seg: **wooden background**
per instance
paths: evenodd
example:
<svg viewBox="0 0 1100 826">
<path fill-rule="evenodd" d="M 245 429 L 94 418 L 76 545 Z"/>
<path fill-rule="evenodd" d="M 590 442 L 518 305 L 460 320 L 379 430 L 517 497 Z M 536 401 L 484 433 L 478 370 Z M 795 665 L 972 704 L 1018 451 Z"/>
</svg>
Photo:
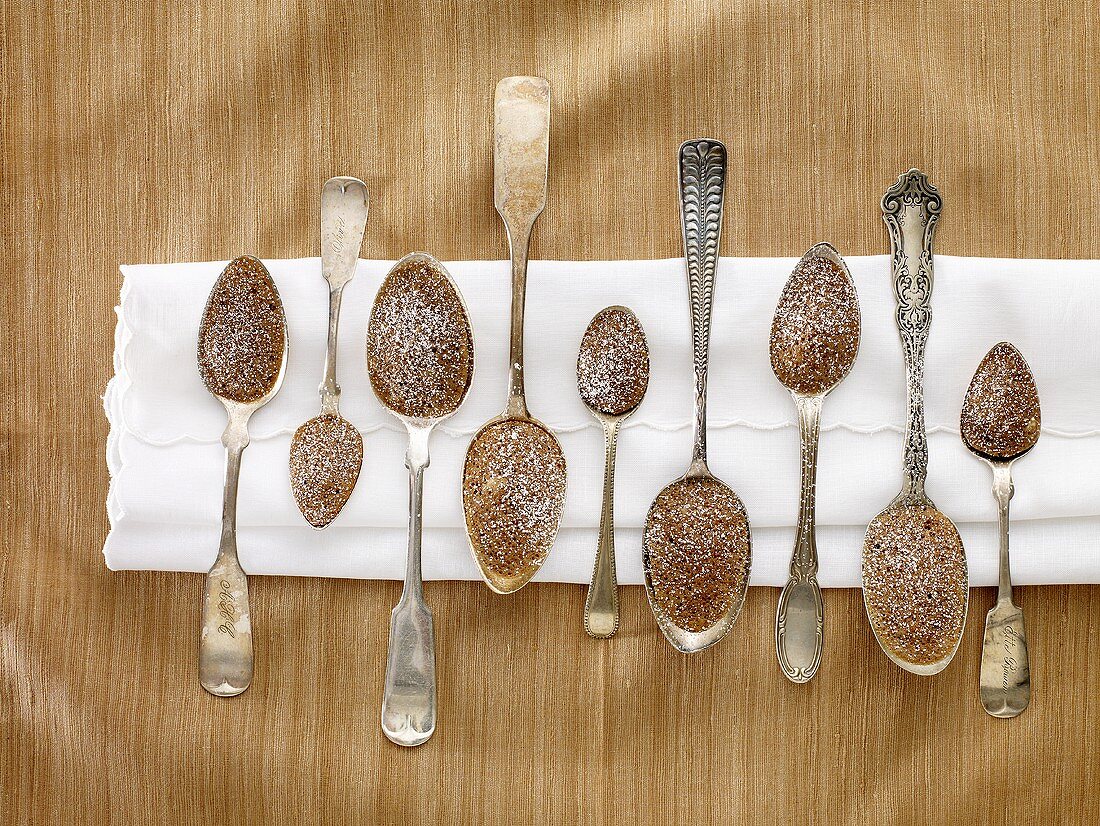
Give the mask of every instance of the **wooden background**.
<svg viewBox="0 0 1100 826">
<path fill-rule="evenodd" d="M 22 823 L 327 822 L 649 822 L 1098 823 L 1100 587 L 1026 588 L 1018 594 L 1029 621 L 1036 695 L 1031 708 L 1013 723 L 988 719 L 976 699 L 981 624 L 992 592 L 977 592 L 957 662 L 935 679 L 911 677 L 888 663 L 872 640 L 857 591 L 828 591 L 829 652 L 822 673 L 806 688 L 788 685 L 773 661 L 774 589 L 752 589 L 737 629 L 721 646 L 688 659 L 661 639 L 638 587 L 625 592 L 622 633 L 608 644 L 589 641 L 581 631 L 582 587 L 541 585 L 504 599 L 473 583 L 428 584 L 439 636 L 440 728 L 431 742 L 408 752 L 385 742 L 377 724 L 389 612 L 398 583 L 257 578 L 253 583 L 258 671 L 250 692 L 230 702 L 205 696 L 195 678 L 199 576 L 105 571 L 100 551 L 106 528 L 105 422 L 98 398 L 110 374 L 118 263 L 315 255 L 319 185 L 335 173 L 364 177 L 373 197 L 364 257 L 394 258 L 418 248 L 445 258 L 503 258 L 506 240 L 491 204 L 490 97 L 499 76 L 538 72 L 551 80 L 554 96 L 549 206 L 536 231 L 534 255 L 548 258 L 660 257 L 680 254 L 673 174 L 677 143 L 706 133 L 728 142 L 731 168 L 724 252 L 792 256 L 825 238 L 849 255 L 887 249 L 877 204 L 883 189 L 912 164 L 926 169 L 948 200 L 936 243 L 943 254 L 1100 258 L 1100 14 L 1094 0 L 1031 2 L 612 3 L 474 2 L 58 3 L 3 0 L 3 340 L 3 539 L 0 641 L 2 818 Z"/>
</svg>

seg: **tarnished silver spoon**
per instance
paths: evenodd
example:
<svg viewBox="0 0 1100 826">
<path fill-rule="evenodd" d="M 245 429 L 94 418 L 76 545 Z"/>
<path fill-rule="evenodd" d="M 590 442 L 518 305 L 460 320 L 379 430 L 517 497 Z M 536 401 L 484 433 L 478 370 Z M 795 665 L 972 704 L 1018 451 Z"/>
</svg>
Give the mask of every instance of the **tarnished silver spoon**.
<svg viewBox="0 0 1100 826">
<path fill-rule="evenodd" d="M 901 493 L 867 526 L 862 555 L 862 579 L 865 608 L 876 639 L 889 658 L 905 670 L 922 675 L 933 675 L 948 666 L 961 641 L 968 605 L 968 568 L 961 538 L 953 522 L 937 509 L 925 492 L 928 456 L 923 399 L 924 352 L 931 325 L 930 299 L 933 283 L 932 239 L 943 201 L 921 171 L 911 168 L 887 191 L 882 200 L 883 217 L 891 237 L 896 316 L 905 361 L 908 411 L 905 431 L 904 478 Z"/>
<path fill-rule="evenodd" d="M 730 630 L 741 609 L 747 588 L 751 563 L 751 542 L 747 512 L 736 493 L 709 471 L 706 458 L 706 398 L 712 299 L 719 252 L 726 167 L 726 146 L 709 138 L 682 143 L 679 152 L 679 186 L 683 237 L 691 307 L 695 376 L 695 415 L 692 459 L 686 474 L 668 485 L 657 495 L 648 512 L 643 535 L 643 565 L 647 596 L 661 631 L 673 646 L 684 653 L 699 651 L 719 641 Z"/>
<path fill-rule="evenodd" d="M 960 419 L 961 436 L 968 449 L 989 464 L 993 473 L 993 493 L 998 503 L 1000 528 L 999 582 L 997 602 L 986 616 L 980 677 L 980 699 L 986 711 L 995 718 L 1010 718 L 1019 715 L 1029 705 L 1031 693 L 1029 659 L 1023 612 L 1013 601 L 1009 551 L 1009 504 L 1014 492 L 1011 474 L 1012 463 L 1034 447 L 1041 433 L 1041 413 L 1038 393 L 1031 370 L 1018 350 L 1009 342 L 1000 342 L 989 351 L 976 370 L 963 403 Z"/>
<path fill-rule="evenodd" d="M 403 593 L 391 616 L 389 646 L 381 718 L 382 730 L 391 741 L 402 746 L 417 746 L 432 736 L 436 721 L 436 694 L 434 632 L 432 613 L 424 601 L 421 568 L 423 473 L 429 463 L 429 440 L 434 427 L 454 413 L 464 401 L 473 377 L 474 357 L 472 333 L 466 308 L 456 286 L 441 263 L 426 253 L 411 253 L 397 262 L 379 288 L 368 324 L 366 356 L 371 385 L 377 397 L 406 428 L 409 436 L 406 464 L 410 473 L 410 514 L 407 563 Z"/>
<path fill-rule="evenodd" d="M 358 429 L 338 412 L 340 388 L 336 380 L 338 326 L 343 288 L 354 276 L 368 215 L 367 191 L 364 182 L 352 177 L 335 177 L 326 182 L 321 193 L 321 246 L 322 274 L 329 286 L 329 321 L 324 376 L 320 389 L 321 403 L 320 414 L 299 427 L 291 442 L 289 463 L 292 492 L 304 517 L 314 528 L 324 528 L 340 513 L 355 487 L 363 462 L 363 441 Z"/>
<path fill-rule="evenodd" d="M 486 423 L 470 441 L 463 468 L 463 500 L 466 528 L 474 558 L 488 586 L 497 593 L 512 593 L 525 585 L 538 571 L 551 550 L 563 514 L 566 486 L 566 460 L 553 431 L 528 413 L 524 387 L 524 311 L 529 241 L 534 223 L 545 207 L 549 148 L 550 86 L 545 79 L 534 77 L 503 78 L 496 87 L 494 133 L 494 201 L 508 234 L 512 271 L 511 327 L 508 398 L 503 412 Z"/>
<path fill-rule="evenodd" d="M 197 354 L 199 372 L 205 387 L 225 405 L 229 421 L 222 437 L 226 458 L 221 538 L 218 553 L 205 581 L 199 660 L 200 681 L 205 690 L 217 696 L 234 696 L 246 690 L 251 682 L 254 666 L 247 577 L 238 560 L 236 541 L 236 505 L 242 453 L 249 442 L 247 425 L 251 415 L 275 396 L 284 378 L 288 349 L 285 315 L 279 293 L 266 268 L 258 259 L 246 255 L 229 262 L 212 289 L 200 325 Z"/>
<path fill-rule="evenodd" d="M 782 591 L 777 610 L 775 632 L 777 657 L 783 673 L 794 683 L 806 683 L 819 669 L 823 653 L 824 615 L 821 589 L 817 580 L 818 562 L 815 533 L 816 472 L 821 410 L 826 395 L 848 375 L 857 354 L 860 340 L 860 315 L 858 297 L 843 260 L 832 246 L 823 242 L 807 251 L 784 286 L 774 317 L 770 337 L 770 361 L 776 377 L 790 390 L 797 410 L 801 443 L 801 487 L 795 545 L 790 566 L 790 577 Z"/>
<path fill-rule="evenodd" d="M 619 611 L 615 561 L 614 518 L 614 477 L 617 439 L 620 426 L 639 406 L 647 390 L 649 378 L 649 349 L 642 326 L 633 312 L 623 306 L 611 306 L 600 311 L 588 325 L 580 345 L 577 366 L 577 383 L 581 398 L 605 430 L 605 469 L 602 507 L 597 550 L 592 579 L 587 594 L 584 619 L 586 632 L 595 638 L 608 638 L 616 633 L 619 623 Z"/>
</svg>

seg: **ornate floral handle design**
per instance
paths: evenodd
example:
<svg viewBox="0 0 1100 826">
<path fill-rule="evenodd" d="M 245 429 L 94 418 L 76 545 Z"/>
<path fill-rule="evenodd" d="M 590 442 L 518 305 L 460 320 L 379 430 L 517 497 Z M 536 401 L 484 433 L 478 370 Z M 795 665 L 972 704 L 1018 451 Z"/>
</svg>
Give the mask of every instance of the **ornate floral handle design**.
<svg viewBox="0 0 1100 826">
<path fill-rule="evenodd" d="M 925 427 L 923 389 L 924 355 L 932 318 L 930 301 L 933 285 L 933 236 L 942 205 L 940 194 L 922 172 L 914 168 L 900 176 L 895 184 L 888 189 L 882 200 L 882 214 L 891 238 L 894 287 L 897 302 L 896 319 L 903 347 L 907 382 L 907 414 L 904 463 L 905 481 L 904 493 L 924 496 L 924 484 L 927 471 L 928 449 Z"/>
<path fill-rule="evenodd" d="M 696 384 L 695 391 L 694 462 L 706 464 L 706 398 L 712 302 L 721 232 L 727 155 L 725 145 L 713 139 L 697 139 L 682 143 L 679 152 L 680 193 L 683 238 L 690 296 Z"/>
</svg>

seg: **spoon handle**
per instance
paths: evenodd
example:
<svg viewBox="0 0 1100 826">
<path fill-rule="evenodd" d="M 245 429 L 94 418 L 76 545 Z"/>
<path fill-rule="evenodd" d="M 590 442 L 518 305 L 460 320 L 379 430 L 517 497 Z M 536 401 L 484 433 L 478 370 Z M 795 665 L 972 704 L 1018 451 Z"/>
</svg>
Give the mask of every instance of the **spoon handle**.
<svg viewBox="0 0 1100 826">
<path fill-rule="evenodd" d="M 983 643 L 980 677 L 980 697 L 984 708 L 990 715 L 1001 718 L 1016 717 L 1029 705 L 1031 693 L 1029 661 L 1023 611 L 1013 602 L 1009 556 L 1009 503 L 1014 493 L 1009 462 L 991 462 L 994 476 L 993 492 L 999 504 L 1000 534 L 1000 563 L 998 597 L 996 604 L 987 614 Z"/>
<path fill-rule="evenodd" d="M 511 338 L 510 351 L 509 411 L 517 415 L 526 415 L 524 396 L 523 361 L 524 310 L 529 243 L 534 222 L 544 209 L 546 200 L 549 149 L 550 85 L 543 78 L 520 76 L 503 78 L 496 87 L 494 133 L 494 198 L 495 206 L 505 225 L 508 237 L 512 270 Z"/>
<path fill-rule="evenodd" d="M 238 695 L 249 687 L 253 673 L 253 653 L 247 578 L 238 560 L 236 542 L 236 508 L 241 456 L 248 443 L 248 437 L 244 422 L 231 414 L 230 422 L 223 436 L 226 452 L 226 463 L 221 540 L 217 557 L 206 578 L 204 595 L 199 657 L 200 682 L 205 690 L 214 695 L 226 697 Z"/>
<path fill-rule="evenodd" d="M 902 343 L 906 370 L 908 411 L 905 438 L 905 492 L 924 496 L 924 484 L 927 471 L 928 451 L 924 412 L 923 389 L 924 355 L 931 324 L 930 300 L 933 286 L 933 236 L 942 206 L 941 196 L 923 173 L 914 168 L 905 173 L 887 190 L 882 200 L 882 212 L 891 240 L 894 289 L 897 302 L 896 319 Z"/>
<path fill-rule="evenodd" d="M 710 139 L 696 139 L 682 143 L 679 152 L 679 181 L 682 230 L 689 286 L 695 369 L 695 407 L 693 464 L 706 464 L 706 401 L 712 302 L 721 233 L 726 169 L 726 148 L 721 142 Z"/>
<path fill-rule="evenodd" d="M 336 359 L 338 335 L 338 325 L 343 287 L 354 277 L 358 256 L 363 240 L 368 213 L 368 198 L 366 186 L 361 180 L 351 177 L 333 177 L 326 182 L 321 192 L 321 246 L 322 274 L 330 286 L 329 307 L 329 323 L 323 383 L 320 388 L 322 414 L 337 414 L 340 389 L 336 379 Z"/>
<path fill-rule="evenodd" d="M 617 632 L 619 623 L 619 611 L 616 573 L 614 527 L 614 479 L 619 421 L 613 420 L 604 422 L 605 438 L 605 468 L 603 498 L 598 546 L 592 579 L 587 594 L 584 619 L 586 632 L 594 638 L 609 638 Z"/>
<path fill-rule="evenodd" d="M 434 631 L 432 614 L 423 597 L 421 562 L 423 474 L 429 463 L 428 448 L 430 429 L 410 427 L 410 438 L 406 461 L 410 474 L 410 505 L 407 568 L 401 598 L 391 614 L 390 631 L 381 720 L 384 733 L 393 743 L 404 746 L 415 746 L 426 742 L 434 732 L 436 713 L 436 695 Z"/>
<path fill-rule="evenodd" d="M 818 562 L 815 533 L 816 471 L 820 426 L 820 415 L 824 396 L 795 396 L 801 436 L 801 483 L 800 504 L 795 546 L 790 567 L 790 577 L 782 591 L 777 611 L 775 632 L 777 656 L 783 673 L 794 683 L 806 683 L 816 674 L 822 659 L 824 614 L 821 590 L 817 580 Z"/>
</svg>

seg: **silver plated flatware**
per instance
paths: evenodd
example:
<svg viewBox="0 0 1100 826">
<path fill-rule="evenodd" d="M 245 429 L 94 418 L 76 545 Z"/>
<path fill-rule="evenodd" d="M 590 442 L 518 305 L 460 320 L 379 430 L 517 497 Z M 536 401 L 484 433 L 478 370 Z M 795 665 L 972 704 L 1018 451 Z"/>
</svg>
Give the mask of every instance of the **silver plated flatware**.
<svg viewBox="0 0 1100 826">
<path fill-rule="evenodd" d="M 744 601 L 751 564 L 751 541 L 747 513 L 737 494 L 708 470 L 706 448 L 706 400 L 712 303 L 720 241 L 727 155 L 723 144 L 710 138 L 687 141 L 679 149 L 679 186 L 681 219 L 690 297 L 695 377 L 695 409 L 692 458 L 687 472 L 660 491 L 648 512 L 643 535 L 643 566 L 647 596 L 661 631 L 674 647 L 685 653 L 700 651 L 721 640 L 734 624 Z"/>
<path fill-rule="evenodd" d="M 961 641 L 968 606 L 968 568 L 963 544 L 954 523 L 936 507 L 925 492 L 928 456 L 923 397 L 924 355 L 932 318 L 930 303 L 933 283 L 932 239 L 942 205 L 941 197 L 923 173 L 914 168 L 903 174 L 882 198 L 882 210 L 893 248 L 892 265 L 897 308 L 895 317 L 901 339 L 906 372 L 907 396 L 903 488 L 896 498 L 869 524 L 862 551 L 862 579 L 865 608 L 876 639 L 888 657 L 905 670 L 920 675 L 936 674 L 949 664 Z"/>
<path fill-rule="evenodd" d="M 775 631 L 777 657 L 784 675 L 794 683 L 805 683 L 815 675 L 822 661 L 824 637 L 824 605 L 817 577 L 818 561 L 815 532 L 816 473 L 821 410 L 826 395 L 846 377 L 856 357 L 860 339 L 860 315 L 858 297 L 843 260 L 832 246 L 824 242 L 810 249 L 798 264 L 782 291 L 773 321 L 770 338 L 770 360 L 775 375 L 791 393 L 797 410 L 801 444 L 801 485 L 795 546 L 790 567 L 790 577 L 781 593 L 777 609 Z"/>
<path fill-rule="evenodd" d="M 379 288 L 368 326 L 366 357 L 371 384 L 376 396 L 407 429 L 409 440 L 405 461 L 410 473 L 410 496 L 408 549 L 404 587 L 399 602 L 392 612 L 381 722 L 386 737 L 400 746 L 417 746 L 429 739 L 436 728 L 436 685 L 433 617 L 423 597 L 421 561 L 423 480 L 429 461 L 429 440 L 434 427 L 458 410 L 467 395 L 474 370 L 473 340 L 468 314 L 460 293 L 441 263 L 426 253 L 412 253 L 397 262 Z"/>
<path fill-rule="evenodd" d="M 991 466 L 993 476 L 993 493 L 998 503 L 1000 531 L 999 580 L 997 601 L 986 617 L 981 664 L 979 694 L 984 709 L 995 718 L 1010 718 L 1017 716 L 1027 708 L 1031 695 L 1029 656 L 1023 612 L 1013 599 L 1009 551 L 1009 504 L 1014 492 L 1011 471 L 1012 464 L 1035 446 L 1041 431 L 1041 412 L 1038 393 L 1032 373 L 1020 352 L 1008 342 L 1000 342 L 986 354 L 975 373 L 964 400 L 960 416 L 960 434 L 968 449 Z"/>
<path fill-rule="evenodd" d="M 254 665 L 247 577 L 239 562 L 236 541 L 236 508 L 242 453 L 249 443 L 248 422 L 252 414 L 275 396 L 284 378 L 288 349 L 286 322 L 280 295 L 265 266 L 257 259 L 246 255 L 230 262 L 215 283 L 205 308 L 199 332 L 197 354 L 198 368 L 204 385 L 226 407 L 228 422 L 222 437 L 226 458 L 221 537 L 218 553 L 205 581 L 199 654 L 199 674 L 202 687 L 213 695 L 227 697 L 243 693 L 251 683 Z"/>
<path fill-rule="evenodd" d="M 649 380 L 649 350 L 644 331 L 635 314 L 626 307 L 612 306 L 602 310 L 593 318 L 582 337 L 577 364 L 577 382 L 580 396 L 604 430 L 605 466 L 602 507 L 597 550 L 592 578 L 586 597 L 584 620 L 586 633 L 595 638 L 609 638 L 615 634 L 619 625 L 619 608 L 615 559 L 614 518 L 614 476 L 618 433 L 624 421 L 636 411 L 646 392 Z"/>
<path fill-rule="evenodd" d="M 463 470 L 463 500 L 466 528 L 475 561 L 487 585 L 497 593 L 512 593 L 525 585 L 537 572 L 551 550 L 562 517 L 566 487 L 566 463 L 560 445 L 550 428 L 530 415 L 525 401 L 523 342 L 528 249 L 533 225 L 545 207 L 549 148 L 550 88 L 546 80 L 535 77 L 511 77 L 502 79 L 496 88 L 494 134 L 494 201 L 508 234 L 512 272 L 511 328 L 508 396 L 504 411 L 480 428 L 468 447 Z"/>
<path fill-rule="evenodd" d="M 357 428 L 339 413 L 340 388 L 336 380 L 338 329 L 343 289 L 354 276 L 368 215 L 368 198 L 365 184 L 356 178 L 336 177 L 326 182 L 321 192 L 321 247 L 322 275 L 329 285 L 329 322 L 323 381 L 319 389 L 321 399 L 320 414 L 299 427 L 292 439 L 289 458 L 291 486 L 297 505 L 306 519 L 314 528 L 323 529 L 340 513 L 354 489 L 363 462 L 363 439 Z"/>
</svg>

